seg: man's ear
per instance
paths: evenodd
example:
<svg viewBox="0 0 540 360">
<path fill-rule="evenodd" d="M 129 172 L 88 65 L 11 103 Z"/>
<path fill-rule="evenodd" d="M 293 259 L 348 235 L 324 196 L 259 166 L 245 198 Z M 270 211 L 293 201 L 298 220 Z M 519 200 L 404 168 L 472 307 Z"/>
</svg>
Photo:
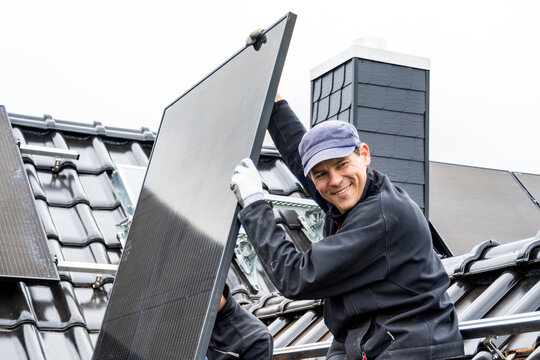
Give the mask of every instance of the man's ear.
<svg viewBox="0 0 540 360">
<path fill-rule="evenodd" d="M 368 145 L 364 143 L 363 142 L 360 146 L 359 145 L 360 155 L 366 166 L 370 165 L 371 160 L 370 155 L 370 151 Z"/>
</svg>

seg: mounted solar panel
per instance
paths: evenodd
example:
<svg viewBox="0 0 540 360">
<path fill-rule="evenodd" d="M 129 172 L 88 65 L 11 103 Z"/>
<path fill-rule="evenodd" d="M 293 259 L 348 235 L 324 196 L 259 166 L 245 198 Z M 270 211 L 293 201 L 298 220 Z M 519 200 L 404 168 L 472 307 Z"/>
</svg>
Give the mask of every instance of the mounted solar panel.
<svg viewBox="0 0 540 360">
<path fill-rule="evenodd" d="M 234 168 L 242 158 L 249 156 L 256 162 L 259 156 L 296 16 L 290 13 L 275 24 L 268 28 L 255 44 L 244 48 L 165 109 L 129 234 L 95 350 L 94 359 L 161 359 L 166 358 L 189 359 L 203 359 L 206 352 L 218 305 L 232 257 L 239 226 L 237 219 L 237 202 L 229 187 Z"/>
<path fill-rule="evenodd" d="M 48 248 L 46 235 L 37 212 L 33 194 L 24 168 L 21 156 L 13 135 L 12 130 L 5 108 L 0 105 L 0 247 L 0 278 L 47 280 L 60 280 Z"/>
<path fill-rule="evenodd" d="M 540 230 L 540 211 L 509 171 L 506 171 L 430 162 L 430 221 L 444 242 L 454 255 L 464 254 L 472 250 L 474 246 L 487 240 L 494 240 L 502 244 L 532 237 Z"/>
<path fill-rule="evenodd" d="M 532 198 L 538 204 L 540 204 L 540 175 L 521 173 L 514 172 L 514 174 L 521 183 Z M 540 232 L 540 224 L 538 224 L 538 228 Z"/>
</svg>

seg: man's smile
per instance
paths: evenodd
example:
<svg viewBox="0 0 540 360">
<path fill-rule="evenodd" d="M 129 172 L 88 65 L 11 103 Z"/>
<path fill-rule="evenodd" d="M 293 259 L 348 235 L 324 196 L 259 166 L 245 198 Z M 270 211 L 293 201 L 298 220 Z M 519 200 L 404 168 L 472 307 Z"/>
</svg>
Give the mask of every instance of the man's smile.
<svg viewBox="0 0 540 360">
<path fill-rule="evenodd" d="M 353 184 L 350 184 L 344 188 L 343 189 L 333 193 L 333 195 L 338 196 L 342 195 L 343 194 L 349 190 L 352 185 Z"/>
</svg>

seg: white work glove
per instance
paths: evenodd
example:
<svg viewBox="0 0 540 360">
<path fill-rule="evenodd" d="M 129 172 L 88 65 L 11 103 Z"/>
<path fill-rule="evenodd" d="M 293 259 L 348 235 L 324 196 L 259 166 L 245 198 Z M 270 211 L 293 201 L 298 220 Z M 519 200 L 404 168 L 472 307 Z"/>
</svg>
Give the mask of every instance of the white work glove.
<svg viewBox="0 0 540 360">
<path fill-rule="evenodd" d="M 263 199 L 264 197 L 261 178 L 254 164 L 250 158 L 246 158 L 241 160 L 235 169 L 231 180 L 230 187 L 236 196 L 239 203 L 243 208 L 254 202 Z"/>
</svg>

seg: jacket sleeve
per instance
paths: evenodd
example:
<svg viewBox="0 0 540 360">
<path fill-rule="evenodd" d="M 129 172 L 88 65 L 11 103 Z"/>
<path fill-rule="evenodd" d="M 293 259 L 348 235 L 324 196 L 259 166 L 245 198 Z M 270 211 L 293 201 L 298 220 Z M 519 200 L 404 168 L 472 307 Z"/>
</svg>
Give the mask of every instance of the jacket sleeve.
<svg viewBox="0 0 540 360">
<path fill-rule="evenodd" d="M 272 207 L 265 201 L 261 200 L 249 205 L 240 212 L 239 218 L 247 233 L 267 273 L 278 290 L 285 296 L 292 299 L 308 299 L 330 297 L 349 291 L 384 278 L 388 270 L 384 217 L 370 206 L 364 213 L 358 207 L 354 209 L 356 213 L 350 213 L 339 232 L 316 243 L 306 253 L 297 251 L 293 243 L 286 239 L 283 229 L 276 225 Z"/>
<path fill-rule="evenodd" d="M 282 156 L 286 165 L 297 178 L 308 193 L 326 212 L 328 208 L 327 203 L 318 193 L 312 181 L 304 176 L 303 171 L 303 167 L 298 150 L 298 146 L 301 141 L 303 136 L 307 131 L 290 107 L 286 100 L 281 100 L 275 103 L 269 124 L 268 130 L 276 147 Z"/>
<path fill-rule="evenodd" d="M 225 305 L 218 313 L 214 325 L 207 354 L 208 360 L 230 360 L 234 359 L 255 360 L 271 360 L 273 351 L 273 339 L 268 329 L 263 323 L 237 303 L 230 293 L 228 286 L 226 286 L 223 294 L 226 299 Z"/>
</svg>

